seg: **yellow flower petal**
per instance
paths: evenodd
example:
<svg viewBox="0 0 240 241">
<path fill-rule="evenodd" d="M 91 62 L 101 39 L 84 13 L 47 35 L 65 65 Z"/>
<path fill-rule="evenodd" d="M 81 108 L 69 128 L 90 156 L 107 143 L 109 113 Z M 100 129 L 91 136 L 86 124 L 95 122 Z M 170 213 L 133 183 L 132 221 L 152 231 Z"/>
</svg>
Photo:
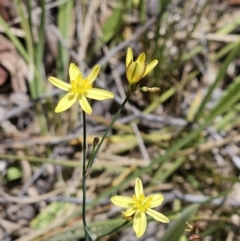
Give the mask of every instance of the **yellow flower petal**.
<svg viewBox="0 0 240 241">
<path fill-rule="evenodd" d="M 143 191 L 142 181 L 138 178 L 136 178 L 135 181 L 135 194 L 137 198 L 138 199 L 139 199 L 141 194 L 144 194 Z"/>
<path fill-rule="evenodd" d="M 101 66 L 98 65 L 94 66 L 94 67 L 91 71 L 87 78 L 89 82 L 89 83 L 93 83 L 93 82 L 96 78 L 99 73 L 100 69 L 100 67 Z"/>
<path fill-rule="evenodd" d="M 55 86 L 63 90 L 68 91 L 69 91 L 70 88 L 71 90 L 71 85 L 57 78 L 53 77 L 49 77 L 48 80 Z"/>
<path fill-rule="evenodd" d="M 128 208 L 132 206 L 133 205 L 133 201 L 132 198 L 123 196 L 113 196 L 111 199 L 111 200 L 115 205 L 120 207 L 123 208 Z"/>
<path fill-rule="evenodd" d="M 145 72 L 147 67 L 147 63 L 143 64 L 141 64 L 138 62 L 131 62 L 128 67 L 126 71 L 126 75 L 129 82 L 129 84 L 133 84 L 138 82 L 142 77 Z"/>
<path fill-rule="evenodd" d="M 127 51 L 126 60 L 126 69 L 132 60 L 133 62 L 133 52 L 131 48 L 129 47 Z"/>
<path fill-rule="evenodd" d="M 164 199 L 163 195 L 161 194 L 155 194 L 151 195 L 147 197 L 146 196 L 145 202 L 148 202 L 146 201 L 151 200 L 151 204 L 150 208 L 154 208 L 160 206 L 162 203 Z"/>
<path fill-rule="evenodd" d="M 138 210 L 135 208 L 130 208 L 128 209 L 124 212 L 122 213 L 126 216 L 131 216 Z"/>
<path fill-rule="evenodd" d="M 164 215 L 152 209 L 148 209 L 146 213 L 152 217 L 156 220 L 164 223 L 169 223 L 169 219 Z"/>
<path fill-rule="evenodd" d="M 84 111 L 88 114 L 90 115 L 92 113 L 92 109 L 87 100 L 85 96 L 81 95 L 80 97 L 79 95 L 79 103 L 81 107 L 83 110 Z"/>
<path fill-rule="evenodd" d="M 58 113 L 66 110 L 72 106 L 77 100 L 77 98 L 76 94 L 72 93 L 68 93 L 62 97 L 59 102 L 56 108 L 55 107 L 55 112 Z"/>
<path fill-rule="evenodd" d="M 69 74 L 70 80 L 74 80 L 77 79 L 77 78 L 80 74 L 82 77 L 82 74 L 79 68 L 73 63 L 71 63 L 69 67 Z"/>
<path fill-rule="evenodd" d="M 91 88 L 93 89 L 89 89 L 86 93 L 85 95 L 88 99 L 89 98 L 97 100 L 101 100 L 110 99 L 114 97 L 113 93 L 109 91 L 101 89 L 95 88 Z"/>
<path fill-rule="evenodd" d="M 136 61 L 142 64 L 146 63 L 145 62 L 146 56 L 145 58 L 145 53 L 141 53 L 138 57 Z"/>
<path fill-rule="evenodd" d="M 147 75 L 147 74 L 153 70 L 158 63 L 158 60 L 154 60 L 149 64 L 148 65 L 144 74 L 143 77 Z"/>
<path fill-rule="evenodd" d="M 147 225 L 147 222 L 145 213 L 141 212 L 137 212 L 134 216 L 133 223 L 133 228 L 135 232 L 137 237 L 140 237 L 145 233 Z"/>
</svg>

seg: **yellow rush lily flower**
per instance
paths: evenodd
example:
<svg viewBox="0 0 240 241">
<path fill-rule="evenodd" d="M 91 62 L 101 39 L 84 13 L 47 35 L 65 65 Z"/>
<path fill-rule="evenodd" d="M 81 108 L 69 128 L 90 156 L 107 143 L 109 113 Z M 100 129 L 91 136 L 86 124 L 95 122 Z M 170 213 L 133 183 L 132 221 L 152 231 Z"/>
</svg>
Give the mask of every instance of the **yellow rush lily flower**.
<svg viewBox="0 0 240 241">
<path fill-rule="evenodd" d="M 141 79 L 154 69 L 154 67 L 158 64 L 158 60 L 154 60 L 149 64 L 146 62 L 145 61 L 146 58 L 145 53 L 141 53 L 138 57 L 136 61 L 133 61 L 133 52 L 131 48 L 129 47 L 127 51 L 126 60 L 126 74 L 129 84 L 132 85 L 136 84 Z"/>
<path fill-rule="evenodd" d="M 160 213 L 152 209 L 162 204 L 162 203 L 164 199 L 163 195 L 159 194 L 154 194 L 147 197 L 145 197 L 141 180 L 137 177 L 135 180 L 135 194 L 132 198 L 123 196 L 114 196 L 110 199 L 115 205 L 120 207 L 123 208 L 127 208 L 127 210 L 126 211 L 122 213 L 124 218 L 128 220 L 128 216 L 129 217 L 133 216 L 133 228 L 135 232 L 137 237 L 140 237 L 145 233 L 147 225 L 147 221 L 146 214 L 150 215 L 152 217 L 156 220 L 165 223 L 169 223 L 169 219 L 167 217 Z"/>
<path fill-rule="evenodd" d="M 87 98 L 98 100 L 112 99 L 115 96 L 109 91 L 91 87 L 98 74 L 100 70 L 100 66 L 98 65 L 95 66 L 87 77 L 83 78 L 80 70 L 75 64 L 71 63 L 69 67 L 70 84 L 58 79 L 54 77 L 49 77 L 48 81 L 49 80 L 52 84 L 61 89 L 68 92 L 66 95 L 61 98 L 56 108 L 55 107 L 55 112 L 58 113 L 66 110 L 71 107 L 74 103 L 78 101 L 81 107 L 87 114 L 91 114 L 92 109 L 88 102 Z"/>
</svg>

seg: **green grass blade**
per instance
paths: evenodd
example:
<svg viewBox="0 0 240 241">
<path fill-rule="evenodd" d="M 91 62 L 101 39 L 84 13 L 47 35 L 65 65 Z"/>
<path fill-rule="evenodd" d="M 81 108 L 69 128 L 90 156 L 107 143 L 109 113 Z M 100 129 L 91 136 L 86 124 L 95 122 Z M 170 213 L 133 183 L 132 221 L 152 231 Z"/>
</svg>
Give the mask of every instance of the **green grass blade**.
<svg viewBox="0 0 240 241">
<path fill-rule="evenodd" d="M 240 48 L 240 43 L 238 42 L 237 46 L 230 52 L 220 69 L 220 70 L 215 80 L 211 86 L 210 86 L 206 95 L 203 100 L 203 101 L 200 106 L 198 112 L 195 117 L 195 120 L 197 120 L 203 115 L 204 109 L 206 105 L 209 101 L 214 90 L 223 78 L 225 75 L 228 67 L 231 61 L 233 61 L 233 60 L 239 52 Z"/>
<path fill-rule="evenodd" d="M 240 98 L 239 92 L 240 88 L 240 77 L 236 77 L 233 82 L 224 93 L 223 97 L 222 97 L 211 111 L 210 115 L 205 119 L 207 120 L 212 118 L 212 116 L 216 116 L 224 113 L 225 112 L 232 110 L 233 106 Z"/>
<path fill-rule="evenodd" d="M 238 42 L 234 42 L 230 43 L 225 46 L 220 50 L 217 52 L 213 60 L 216 61 L 223 57 L 228 53 L 234 48 L 238 45 Z"/>
<path fill-rule="evenodd" d="M 240 23 L 240 20 L 238 19 L 234 21 L 233 21 L 229 24 L 224 25 L 221 29 L 217 30 L 216 33 L 221 34 L 228 34 L 235 30 L 235 29 L 239 27 Z"/>
<path fill-rule="evenodd" d="M 147 15 L 146 8 L 146 4 L 144 0 L 140 0 L 139 4 L 139 8 L 140 18 L 141 23 L 144 23 L 146 20 Z"/>
<path fill-rule="evenodd" d="M 102 39 L 102 44 L 104 44 L 114 37 L 115 34 L 116 36 L 116 32 L 119 32 L 124 22 L 124 18 L 126 11 L 126 10 L 123 4 L 118 4 L 114 9 L 111 16 L 106 22 L 103 26 L 102 31 L 103 32 Z M 100 47 L 99 45 L 98 47 Z"/>
<path fill-rule="evenodd" d="M 17 50 L 26 62 L 28 63 L 29 57 L 28 59 L 28 54 L 26 50 L 23 46 L 21 42 L 19 40 L 12 32 L 10 28 L 3 18 L 2 18 L 0 14 L 0 24 L 3 28 L 7 36 L 11 41 L 13 43 Z"/>
<path fill-rule="evenodd" d="M 72 20 L 71 22 L 73 11 L 73 1 L 69 1 L 64 3 L 59 6 L 58 11 L 57 22 L 58 20 L 58 28 L 63 38 L 66 42 L 67 43 L 69 43 L 70 37 L 70 32 L 71 26 Z M 58 53 L 59 55 L 57 59 L 57 77 L 61 79 L 63 79 L 67 77 L 68 69 L 69 55 L 69 51 L 63 46 L 59 42 L 58 47 Z"/>
<path fill-rule="evenodd" d="M 174 163 L 173 161 L 171 168 L 166 169 L 160 168 L 158 170 L 155 174 L 153 178 L 153 182 L 156 183 L 160 183 L 158 182 L 162 183 L 163 182 L 170 176 L 185 162 L 186 158 L 184 157 L 181 157 L 174 159 Z"/>
<path fill-rule="evenodd" d="M 189 221 L 187 222 L 191 221 L 195 214 L 199 206 L 198 204 L 194 204 L 187 207 L 187 208 L 183 210 L 180 217 L 169 227 L 163 236 L 159 241 L 178 241 L 184 232 L 186 227 L 186 222 Z"/>
<path fill-rule="evenodd" d="M 38 33 L 39 37 L 39 40 L 36 46 L 37 50 L 36 61 L 36 65 L 39 71 L 41 71 L 43 60 L 44 51 L 45 37 L 45 25 L 46 11 L 45 0 L 41 0 L 40 2 L 41 10 L 41 16 L 39 29 Z"/>
<path fill-rule="evenodd" d="M 25 34 L 26 47 L 28 55 L 27 56 L 27 61 L 29 65 L 29 73 L 30 71 L 29 80 L 29 84 L 31 97 L 34 99 L 38 97 L 39 95 L 43 93 L 43 85 L 41 77 L 37 70 L 35 65 L 34 48 L 34 41 L 33 43 L 31 24 L 29 21 L 31 18 L 26 17 L 24 10 L 23 2 L 18 0 L 16 0 L 16 8 L 18 13 L 21 18 L 21 28 L 24 30 Z M 30 17 L 31 13 L 31 12 L 27 13 Z M 30 12 L 31 8 L 29 8 Z"/>
</svg>

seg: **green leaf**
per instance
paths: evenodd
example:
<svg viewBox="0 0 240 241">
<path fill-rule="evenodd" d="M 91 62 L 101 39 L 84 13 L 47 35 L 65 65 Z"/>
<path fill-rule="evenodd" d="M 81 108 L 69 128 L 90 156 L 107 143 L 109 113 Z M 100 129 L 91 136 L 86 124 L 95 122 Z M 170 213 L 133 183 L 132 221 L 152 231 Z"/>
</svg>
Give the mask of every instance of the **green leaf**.
<svg viewBox="0 0 240 241">
<path fill-rule="evenodd" d="M 190 206 L 189 205 L 186 209 L 185 208 L 181 214 L 181 216 L 168 228 L 166 232 L 163 236 L 159 241 L 178 241 L 184 232 L 186 227 L 186 222 L 187 222 L 191 221 L 193 217 L 199 206 L 198 204 L 194 204 Z"/>
<path fill-rule="evenodd" d="M 122 25 L 124 21 L 125 9 L 121 6 L 117 5 L 119 6 L 116 6 L 112 13 L 111 17 L 107 20 L 103 27 L 102 31 L 103 33 L 103 37 L 102 41 L 105 43 L 107 42 L 117 34 L 122 26 Z"/>
</svg>

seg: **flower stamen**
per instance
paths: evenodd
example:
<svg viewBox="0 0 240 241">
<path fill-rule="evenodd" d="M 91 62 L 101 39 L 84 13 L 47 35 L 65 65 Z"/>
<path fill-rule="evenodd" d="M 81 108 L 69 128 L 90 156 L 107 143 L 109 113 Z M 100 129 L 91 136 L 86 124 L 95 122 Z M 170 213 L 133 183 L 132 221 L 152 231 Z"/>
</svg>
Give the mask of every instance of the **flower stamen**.
<svg viewBox="0 0 240 241">
<path fill-rule="evenodd" d="M 133 199 L 135 208 L 142 212 L 146 212 L 148 208 L 150 208 L 152 200 L 152 198 L 148 199 L 145 199 L 145 195 L 143 194 L 141 194 L 138 200 L 137 198 L 134 194 L 133 197 Z"/>
</svg>

